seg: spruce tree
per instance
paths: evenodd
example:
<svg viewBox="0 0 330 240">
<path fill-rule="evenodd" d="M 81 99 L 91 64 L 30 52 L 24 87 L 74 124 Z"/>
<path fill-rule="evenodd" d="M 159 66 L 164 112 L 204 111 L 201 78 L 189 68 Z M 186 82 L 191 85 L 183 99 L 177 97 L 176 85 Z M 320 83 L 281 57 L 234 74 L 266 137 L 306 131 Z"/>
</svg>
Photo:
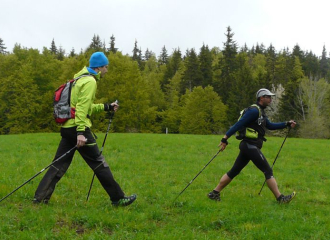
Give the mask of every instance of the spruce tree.
<svg viewBox="0 0 330 240">
<path fill-rule="evenodd" d="M 166 64 L 167 64 L 169 56 L 168 57 L 167 51 L 165 45 L 164 45 L 160 54 L 159 58 L 159 62 L 161 65 Z"/>
<path fill-rule="evenodd" d="M 7 53 L 5 45 L 2 39 L 0 37 L 0 54 L 6 54 Z"/>
<path fill-rule="evenodd" d="M 240 52 L 248 52 L 249 50 L 246 44 L 246 42 L 243 47 L 242 46 Z"/>
<path fill-rule="evenodd" d="M 75 50 L 73 47 L 69 54 L 69 57 L 75 57 L 76 55 Z"/>
<path fill-rule="evenodd" d="M 279 110 L 279 114 L 278 119 L 284 121 L 282 120 L 294 119 L 298 121 L 302 118 L 302 112 L 301 105 L 298 100 L 299 92 L 298 94 L 299 88 L 300 82 L 301 82 L 304 76 L 299 58 L 295 56 L 295 60 L 293 68 L 291 72 L 290 73 L 289 80 L 284 86 L 285 90 L 280 103 Z"/>
<path fill-rule="evenodd" d="M 200 66 L 197 55 L 194 49 L 189 50 L 186 51 L 186 57 L 184 62 L 185 64 L 185 71 L 184 71 L 182 80 L 180 93 L 183 94 L 185 93 L 187 88 L 191 92 L 194 87 L 201 86 L 202 84 L 202 73 L 200 69 Z"/>
<path fill-rule="evenodd" d="M 273 87 L 277 87 L 275 81 L 274 82 L 275 77 L 275 73 L 276 57 L 277 57 L 275 48 L 274 47 L 271 43 L 270 46 L 266 49 L 265 53 L 266 59 L 266 80 L 269 84 L 275 86 Z M 264 87 L 266 87 L 265 85 Z"/>
<path fill-rule="evenodd" d="M 319 72 L 320 64 L 318 57 L 311 51 L 305 53 L 305 60 L 303 65 L 303 69 L 306 76 L 313 79 L 317 77 Z"/>
<path fill-rule="evenodd" d="M 247 53 L 243 52 L 237 55 L 236 59 L 237 69 L 231 78 L 231 90 L 228 94 L 227 102 L 229 103 L 228 115 L 227 119 L 230 125 L 234 124 L 237 120 L 240 111 L 255 102 L 255 94 L 259 87 L 261 88 L 258 81 L 258 75 L 254 76 L 253 67 L 250 66 L 250 59 Z M 253 57 L 257 58 L 262 56 L 261 54 L 257 54 Z M 256 68 L 255 72 L 258 72 Z"/>
<path fill-rule="evenodd" d="M 227 104 L 229 96 L 229 92 L 231 91 L 232 82 L 234 81 L 234 74 L 237 68 L 236 60 L 237 50 L 237 46 L 236 41 L 233 40 L 234 33 L 232 31 L 230 27 L 228 25 L 226 35 L 225 33 L 226 38 L 226 42 L 224 42 L 224 48 L 222 52 L 223 56 L 220 60 L 218 68 L 220 68 L 221 72 L 221 75 L 220 75 L 218 80 L 217 81 L 218 84 L 215 85 L 215 90 L 222 98 L 225 104 Z"/>
<path fill-rule="evenodd" d="M 132 59 L 135 61 L 139 62 L 143 59 L 140 58 L 140 51 L 137 45 L 138 41 L 137 43 L 137 40 L 135 40 L 134 47 L 132 53 L 133 51 Z"/>
<path fill-rule="evenodd" d="M 57 55 L 58 51 L 53 37 L 53 40 L 52 40 L 50 49 L 49 49 L 52 54 Z"/>
<path fill-rule="evenodd" d="M 285 89 L 285 85 L 289 82 L 292 68 L 293 68 L 292 63 L 289 52 L 285 49 L 283 51 L 279 52 L 276 58 L 275 69 L 275 75 L 273 79 L 273 84 L 277 87 L 280 83 Z"/>
<path fill-rule="evenodd" d="M 132 59 L 137 62 L 140 69 L 141 70 L 143 69 L 142 54 L 141 48 L 138 48 L 137 43 L 138 43 L 136 39 L 135 42 L 134 47 L 132 53 L 133 51 L 133 54 Z"/>
<path fill-rule="evenodd" d="M 265 46 L 263 44 L 259 45 L 258 42 L 255 49 L 255 54 L 263 54 L 265 50 Z"/>
<path fill-rule="evenodd" d="M 63 61 L 65 56 L 65 51 L 62 47 L 61 45 L 58 50 L 57 57 L 58 60 Z"/>
<path fill-rule="evenodd" d="M 329 60 L 328 62 L 327 54 L 325 46 L 323 46 L 322 55 L 320 61 L 320 77 L 322 78 L 326 78 L 327 75 L 329 71 Z"/>
<path fill-rule="evenodd" d="M 168 59 L 168 63 L 166 64 L 166 68 L 161 85 L 162 88 L 165 92 L 165 88 L 169 83 L 170 79 L 174 76 L 179 69 L 180 65 L 180 64 L 182 61 L 182 57 L 180 49 L 178 48 L 179 49 L 174 49 L 174 50 L 171 57 Z"/>
<path fill-rule="evenodd" d="M 212 68 L 212 56 L 207 44 L 205 47 L 204 43 L 201 49 L 198 57 L 200 65 L 200 69 L 202 74 L 202 81 L 201 85 L 204 87 L 208 86 L 209 85 L 211 86 L 213 81 L 212 76 L 213 75 Z"/>
<path fill-rule="evenodd" d="M 146 62 L 147 61 L 152 57 L 156 55 L 151 51 L 149 51 L 148 47 L 146 51 L 145 52 L 144 58 Z"/>
<path fill-rule="evenodd" d="M 304 58 L 304 54 L 299 45 L 297 44 L 293 47 L 292 54 L 293 59 L 294 57 L 298 57 L 301 63 L 303 63 Z"/>
<path fill-rule="evenodd" d="M 114 53 L 116 53 L 118 49 L 119 48 L 115 48 L 115 38 L 113 34 L 110 38 L 110 48 L 108 48 L 108 51 Z"/>
<path fill-rule="evenodd" d="M 95 33 L 92 39 L 92 41 L 87 49 L 87 51 L 88 51 L 92 50 L 93 52 L 100 51 L 104 51 L 104 42 L 103 44 L 99 36 L 100 35 L 95 35 Z"/>
</svg>

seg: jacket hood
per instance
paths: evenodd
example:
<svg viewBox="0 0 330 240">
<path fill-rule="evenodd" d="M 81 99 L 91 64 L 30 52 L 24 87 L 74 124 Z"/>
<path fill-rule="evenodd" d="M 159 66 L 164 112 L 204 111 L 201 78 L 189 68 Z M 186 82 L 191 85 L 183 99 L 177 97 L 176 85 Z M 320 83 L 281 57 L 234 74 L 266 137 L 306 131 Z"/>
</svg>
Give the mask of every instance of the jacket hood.
<svg viewBox="0 0 330 240">
<path fill-rule="evenodd" d="M 100 80 L 101 72 L 100 72 L 96 74 L 87 70 L 89 69 L 86 67 L 83 68 L 83 69 L 74 75 L 74 78 L 76 78 L 82 75 L 86 74 L 90 74 L 94 76 L 95 80 L 98 80 L 96 81 Z"/>
</svg>

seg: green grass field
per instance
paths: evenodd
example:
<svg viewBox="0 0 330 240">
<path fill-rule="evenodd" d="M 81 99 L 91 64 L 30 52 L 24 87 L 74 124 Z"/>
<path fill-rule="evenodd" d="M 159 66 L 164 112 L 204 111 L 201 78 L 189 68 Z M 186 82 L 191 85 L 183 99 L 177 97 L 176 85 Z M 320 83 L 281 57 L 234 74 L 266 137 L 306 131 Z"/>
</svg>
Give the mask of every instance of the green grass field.
<svg viewBox="0 0 330 240">
<path fill-rule="evenodd" d="M 279 205 L 266 186 L 259 197 L 258 193 L 264 181 L 263 175 L 251 162 L 223 192 L 221 202 L 212 202 L 205 195 L 214 188 L 223 174 L 230 169 L 238 153 L 238 141 L 232 138 L 226 150 L 218 155 L 212 162 L 173 204 L 173 200 L 216 153 L 221 136 L 138 134 L 116 134 L 110 133 L 103 152 L 116 179 L 127 194 L 137 193 L 138 198 L 134 204 L 125 208 L 112 207 L 107 195 L 96 179 L 88 203 L 86 198 L 93 173 L 77 152 L 72 165 L 59 183 L 48 205 L 33 205 L 31 201 L 38 184 L 45 172 L 40 175 L 0 203 L 1 218 L 0 223 L 0 239 L 330 239 L 329 199 L 330 189 L 329 157 L 330 153 L 329 140 L 316 140 L 287 138 L 273 170 L 282 193 L 288 194 L 295 190 L 298 196 L 288 205 Z M 0 198 L 5 196 L 45 167 L 49 165 L 56 150 L 60 138 L 59 134 L 48 133 L 44 134 L 0 135 Z M 284 139 L 271 137 L 264 145 L 263 152 L 271 165 Z M 100 133 L 98 141 L 100 146 L 105 135 Z"/>
</svg>

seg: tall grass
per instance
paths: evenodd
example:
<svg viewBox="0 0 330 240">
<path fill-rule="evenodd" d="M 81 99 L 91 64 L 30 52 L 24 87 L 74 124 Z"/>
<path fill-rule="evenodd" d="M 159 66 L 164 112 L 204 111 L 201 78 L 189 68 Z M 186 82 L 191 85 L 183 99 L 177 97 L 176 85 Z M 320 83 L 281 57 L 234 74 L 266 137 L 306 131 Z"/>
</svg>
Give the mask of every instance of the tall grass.
<svg viewBox="0 0 330 240">
<path fill-rule="evenodd" d="M 329 140 L 287 139 L 274 167 L 274 173 L 280 189 L 285 195 L 295 190 L 298 196 L 288 205 L 279 205 L 266 186 L 259 197 L 258 193 L 264 180 L 263 175 L 251 162 L 221 194 L 222 202 L 214 202 L 206 198 L 206 194 L 214 188 L 223 174 L 230 169 L 238 153 L 238 140 L 231 139 L 227 149 L 219 154 L 212 162 L 173 204 L 173 200 L 216 153 L 221 136 L 138 134 L 112 134 L 108 136 L 103 153 L 115 177 L 127 195 L 135 192 L 138 196 L 137 201 L 129 207 L 123 208 L 112 207 L 107 195 L 96 179 L 88 203 L 86 197 L 93 173 L 77 152 L 72 165 L 59 183 L 48 205 L 32 205 L 31 200 L 43 173 L 0 203 L 1 218 L 0 223 L 0 239 L 330 239 L 330 222 L 328 214 L 330 210 L 329 198 L 330 188 L 329 157 L 330 153 Z M 59 134 L 48 133 L 0 136 L 0 199 L 38 172 L 50 163 L 56 150 L 60 138 Z M 284 139 L 274 137 L 268 139 L 263 148 L 263 152 L 271 165 Z M 101 145 L 105 134 L 97 134 Z"/>
</svg>

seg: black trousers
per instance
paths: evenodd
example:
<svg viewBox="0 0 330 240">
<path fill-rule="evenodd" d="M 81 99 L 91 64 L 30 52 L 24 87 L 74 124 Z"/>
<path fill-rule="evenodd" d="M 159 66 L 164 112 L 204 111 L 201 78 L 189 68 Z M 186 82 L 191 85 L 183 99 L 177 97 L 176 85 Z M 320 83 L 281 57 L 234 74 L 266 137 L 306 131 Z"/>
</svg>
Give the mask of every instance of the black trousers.
<svg viewBox="0 0 330 240">
<path fill-rule="evenodd" d="M 238 175 L 244 167 L 248 164 L 250 160 L 253 162 L 256 167 L 264 173 L 266 179 L 269 179 L 273 177 L 273 172 L 268 162 L 261 151 L 258 147 L 247 142 L 243 140 L 240 144 L 239 149 L 240 147 L 240 152 L 233 166 L 229 172 L 227 172 L 227 175 L 232 179 Z"/>
<path fill-rule="evenodd" d="M 85 161 L 94 172 L 103 187 L 110 197 L 111 201 L 115 202 L 124 197 L 124 193 L 119 185 L 115 180 L 110 170 L 109 166 L 105 161 L 104 156 L 100 154 L 99 149 L 93 136 L 90 129 L 86 129 L 85 134 L 87 141 L 85 146 L 73 150 L 63 158 L 59 160 L 50 167 L 39 184 L 39 185 L 35 193 L 35 198 L 40 201 L 49 201 L 56 185 L 68 169 L 72 161 L 75 151 L 77 150 Z M 77 143 L 76 127 L 71 128 L 61 128 L 61 134 L 62 138 L 58 147 L 55 157 L 53 161 L 60 157 L 75 146 Z"/>
</svg>

